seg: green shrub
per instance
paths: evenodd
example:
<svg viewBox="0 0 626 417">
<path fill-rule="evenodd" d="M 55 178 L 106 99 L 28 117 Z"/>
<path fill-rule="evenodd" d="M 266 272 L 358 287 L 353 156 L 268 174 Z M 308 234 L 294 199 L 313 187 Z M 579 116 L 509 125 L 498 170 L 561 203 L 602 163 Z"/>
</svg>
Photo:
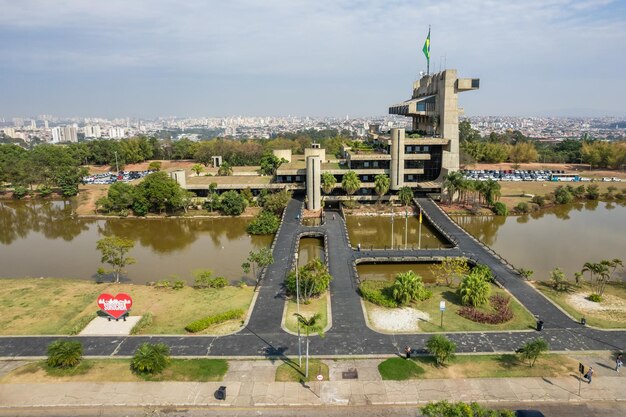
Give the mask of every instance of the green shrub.
<svg viewBox="0 0 626 417">
<path fill-rule="evenodd" d="M 535 195 L 531 200 L 532 203 L 536 204 L 540 207 L 543 207 L 545 204 L 545 197 L 543 196 Z"/>
<path fill-rule="evenodd" d="M 171 285 L 171 281 L 167 280 L 160 280 L 162 281 L 157 281 L 154 286 L 158 288 L 170 288 L 172 284 Z"/>
<path fill-rule="evenodd" d="M 175 290 L 183 289 L 185 286 L 185 281 L 181 280 L 178 280 L 173 283 L 172 288 Z"/>
<path fill-rule="evenodd" d="M 245 199 L 241 194 L 234 190 L 230 190 L 222 194 L 220 200 L 220 206 L 219 208 L 222 213 L 226 215 L 240 215 L 245 210 L 247 203 Z"/>
<path fill-rule="evenodd" d="M 602 301 L 603 299 L 601 295 L 595 293 L 590 295 L 586 298 L 590 301 L 594 302 L 598 302 L 598 303 Z"/>
<path fill-rule="evenodd" d="M 508 215 L 508 210 L 505 204 L 501 202 L 496 202 L 493 207 L 493 211 L 496 215 L 500 216 L 504 216 Z"/>
<path fill-rule="evenodd" d="M 196 333 L 205 329 L 212 325 L 219 324 L 229 320 L 237 319 L 241 319 L 245 316 L 245 311 L 241 309 L 237 309 L 235 310 L 231 310 L 221 313 L 203 318 L 195 321 L 187 325 L 185 328 L 188 332 Z"/>
<path fill-rule="evenodd" d="M 47 360 L 46 362 L 49 367 L 56 368 L 72 368 L 78 365 L 82 359 L 83 347 L 79 341 L 63 340 L 56 340 L 48 345 L 47 354 Z"/>
<path fill-rule="evenodd" d="M 519 202 L 515 208 L 517 212 L 522 213 L 529 213 L 530 211 L 530 205 L 526 202 Z"/>
<path fill-rule="evenodd" d="M 445 400 L 434 403 L 430 403 L 421 409 L 421 415 L 425 417 L 467 417 L 471 416 L 480 417 L 515 417 L 514 411 L 504 410 L 506 409 L 497 410 L 489 409 L 474 402 L 469 404 L 463 402 L 453 403 L 449 403 Z"/>
<path fill-rule="evenodd" d="M 38 190 L 41 197 L 47 197 L 52 193 L 52 189 L 48 186 L 43 186 Z"/>
<path fill-rule="evenodd" d="M 14 189 L 13 193 L 13 197 L 17 199 L 21 199 L 27 195 L 28 194 L 28 190 L 26 187 L 22 186 L 16 186 Z"/>
<path fill-rule="evenodd" d="M 222 288 L 228 285 L 228 281 L 223 277 L 213 277 L 212 271 L 208 270 L 198 271 L 195 278 L 195 288 Z"/>
<path fill-rule="evenodd" d="M 359 291 L 364 300 L 383 307 L 392 308 L 398 307 L 398 302 L 393 297 L 391 287 L 386 281 L 366 280 L 359 285 Z"/>
<path fill-rule="evenodd" d="M 589 184 L 587 187 L 587 195 L 586 193 L 587 198 L 591 200 L 595 200 L 599 199 L 600 196 L 599 187 L 597 184 Z"/>
<path fill-rule="evenodd" d="M 352 209 L 359 207 L 359 203 L 357 201 L 353 200 L 346 200 L 341 203 L 345 208 Z"/>
<path fill-rule="evenodd" d="M 248 224 L 247 228 L 247 232 L 253 235 L 267 235 L 276 233 L 278 229 L 280 224 L 280 220 L 278 216 L 267 210 L 263 210 Z"/>
<path fill-rule="evenodd" d="M 407 272 L 396 275 L 395 280 L 391 288 L 393 298 L 394 298 L 399 305 L 404 305 L 408 304 L 412 301 L 422 301 L 432 297 L 432 292 L 426 289 L 421 276 L 416 274 L 412 271 L 407 271 Z"/>
<path fill-rule="evenodd" d="M 131 371 L 138 373 L 155 374 L 160 373 L 165 369 L 170 362 L 170 350 L 168 346 L 163 343 L 152 344 L 148 343 L 144 343 L 136 350 L 131 362 Z"/>
<path fill-rule="evenodd" d="M 131 335 L 139 334 L 142 330 L 151 325 L 153 321 L 153 317 L 152 313 L 148 312 L 147 312 L 142 315 L 142 316 L 138 322 L 134 325 L 130 332 Z"/>
<path fill-rule="evenodd" d="M 559 204 L 567 204 L 572 202 L 574 197 L 573 196 L 571 192 L 565 187 L 561 186 L 558 186 L 554 193 L 554 198 L 556 203 Z"/>
<path fill-rule="evenodd" d="M 443 335 L 435 335 L 428 339 L 426 344 L 426 348 L 428 352 L 435 356 L 437 365 L 443 365 L 447 361 L 454 358 L 456 349 L 456 344 Z"/>
</svg>

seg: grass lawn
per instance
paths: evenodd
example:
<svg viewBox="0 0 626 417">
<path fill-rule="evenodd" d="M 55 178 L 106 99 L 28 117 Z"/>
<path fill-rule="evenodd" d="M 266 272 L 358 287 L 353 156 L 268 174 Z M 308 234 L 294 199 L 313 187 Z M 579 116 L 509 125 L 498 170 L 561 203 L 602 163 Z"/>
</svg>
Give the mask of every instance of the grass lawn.
<svg viewBox="0 0 626 417">
<path fill-rule="evenodd" d="M 329 371 L 328 366 L 317 359 L 309 358 L 309 377 L 305 379 L 306 360 L 304 356 L 302 359 L 302 368 L 298 367 L 297 357 L 295 360 L 283 363 L 277 368 L 276 372 L 275 381 L 280 382 L 305 382 L 316 381 L 317 375 L 322 374 L 325 382 L 329 380 Z"/>
<path fill-rule="evenodd" d="M 57 382 L 127 382 L 150 381 L 196 381 L 200 382 L 213 381 L 221 381 L 228 368 L 228 361 L 217 359 L 173 359 L 168 367 L 159 375 L 148 376 L 134 374 L 130 368 L 130 359 L 84 359 L 76 368 L 68 370 L 49 368 L 44 361 L 33 362 L 14 370 L 0 379 L 0 383 L 34 383 Z"/>
<path fill-rule="evenodd" d="M 408 360 L 398 357 L 385 360 L 378 365 L 379 372 L 383 380 L 401 380 L 416 379 L 424 374 L 425 370 L 413 360 Z"/>
<path fill-rule="evenodd" d="M 186 287 L 180 290 L 164 289 L 140 285 L 124 284 L 98 284 L 86 281 L 63 279 L 42 279 L 24 278 L 22 279 L 3 279 L 0 288 L 0 306 L 6 313 L 3 318 L 3 324 L 0 329 L 0 335 L 63 334 L 75 334 L 84 327 L 99 309 L 95 301 L 100 293 L 128 293 L 133 299 L 132 315 L 142 315 L 146 312 L 151 312 L 153 316 L 152 323 L 144 328 L 139 334 L 186 334 L 184 327 L 190 322 L 204 317 L 231 309 L 248 309 L 253 295 L 253 288 L 226 287 L 222 289 L 208 289 L 196 290 L 190 287 Z M 226 323 L 207 329 L 205 333 L 217 334 L 230 332 L 239 327 L 242 323 L 238 320 L 233 323 Z"/>
<path fill-rule="evenodd" d="M 455 290 L 445 286 L 440 286 L 430 285 L 426 287 L 434 294 L 427 300 L 412 304 L 411 307 L 429 314 L 431 320 L 425 321 L 423 320 L 419 322 L 420 331 L 427 332 L 483 331 L 520 330 L 527 330 L 535 327 L 535 318 L 514 299 L 511 298 L 511 306 L 514 316 L 511 321 L 501 324 L 495 325 L 478 323 L 465 318 L 457 314 L 462 306 L 459 298 Z M 441 319 L 441 313 L 439 309 L 439 304 L 441 300 L 446 301 L 446 311 L 444 312 L 443 327 L 440 327 Z M 491 289 L 491 295 L 501 294 L 511 297 L 507 292 L 492 284 Z M 367 310 L 373 306 L 367 302 L 365 304 Z M 386 331 L 384 328 L 379 330 Z"/>
<path fill-rule="evenodd" d="M 385 360 L 379 364 L 378 369 L 383 380 L 432 379 L 490 378 L 527 377 L 548 377 L 569 376 L 578 369 L 578 361 L 567 356 L 555 354 L 546 354 L 539 357 L 533 367 L 529 366 L 527 362 L 522 362 L 518 356 L 513 354 L 505 354 L 501 355 L 458 355 L 450 362 L 443 366 L 437 367 L 434 357 L 423 356 L 415 357 L 410 360 L 406 360 L 398 357 Z"/>
<path fill-rule="evenodd" d="M 308 319 L 316 313 L 320 313 L 321 317 L 320 321 L 320 325 L 324 330 L 328 323 L 328 291 L 327 293 L 318 298 L 314 299 L 313 298 L 309 304 L 300 303 L 300 313 Z M 297 303 L 293 300 L 289 300 L 286 305 L 285 327 L 290 331 L 296 333 L 298 329 L 297 320 L 294 315 L 297 311 Z"/>
<path fill-rule="evenodd" d="M 606 287 L 604 293 L 605 296 L 603 302 L 597 303 L 599 308 L 604 305 L 605 309 L 592 311 L 579 306 L 575 306 L 571 303 L 570 298 L 573 293 L 580 293 L 585 296 L 592 293 L 590 287 L 585 283 L 578 287 L 573 286 L 571 292 L 557 292 L 550 287 L 549 283 L 539 282 L 534 282 L 534 286 L 555 303 L 577 320 L 584 316 L 588 325 L 607 329 L 626 328 L 626 289 L 622 284 L 616 283 L 609 283 Z M 588 304 L 595 307 L 596 303 L 590 303 Z"/>
</svg>

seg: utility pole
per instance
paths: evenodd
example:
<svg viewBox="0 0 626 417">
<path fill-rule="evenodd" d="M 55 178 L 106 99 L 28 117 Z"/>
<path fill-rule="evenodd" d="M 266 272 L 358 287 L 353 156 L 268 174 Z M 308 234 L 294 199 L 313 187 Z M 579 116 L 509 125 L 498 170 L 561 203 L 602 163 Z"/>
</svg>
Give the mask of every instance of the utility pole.
<svg viewBox="0 0 626 417">
<path fill-rule="evenodd" d="M 297 313 L 300 314 L 299 303 L 299 288 L 298 261 L 299 255 L 297 251 L 295 254 L 295 261 L 296 277 L 297 309 Z M 299 364 L 300 370 L 302 365 L 301 360 L 302 359 L 301 354 L 301 341 L 300 324 L 300 320 L 297 320 L 298 326 L 298 350 Z"/>
</svg>

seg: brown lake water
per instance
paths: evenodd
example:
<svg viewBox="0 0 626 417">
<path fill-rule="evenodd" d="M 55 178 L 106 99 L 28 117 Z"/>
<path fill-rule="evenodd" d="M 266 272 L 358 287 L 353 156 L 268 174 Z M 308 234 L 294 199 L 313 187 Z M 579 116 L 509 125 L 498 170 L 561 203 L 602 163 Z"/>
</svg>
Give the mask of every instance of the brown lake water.
<svg viewBox="0 0 626 417">
<path fill-rule="evenodd" d="M 593 201 L 559 206 L 531 214 L 517 217 L 483 216 L 457 216 L 453 217 L 461 226 L 516 267 L 534 270 L 533 280 L 548 280 L 550 271 L 559 266 L 565 273 L 568 279 L 573 280 L 574 273 L 580 271 L 585 262 L 598 262 L 603 259 L 621 258 L 626 264 L 626 206 L 621 204 Z M 626 280 L 626 271 L 621 270 L 617 277 Z"/>
<path fill-rule="evenodd" d="M 126 281 L 141 284 L 149 281 L 182 279 L 193 283 L 193 270 L 212 269 L 215 275 L 223 276 L 232 281 L 248 278 L 242 271 L 241 266 L 251 251 L 270 246 L 274 236 L 250 236 L 245 229 L 250 219 L 230 218 L 200 219 L 170 218 L 164 219 L 82 219 L 73 217 L 71 204 L 57 201 L 41 202 L 0 202 L 0 277 L 60 277 L 82 279 L 95 279 L 95 273 L 100 266 L 109 267 L 100 263 L 100 253 L 96 249 L 96 241 L 107 235 L 114 235 L 134 240 L 135 246 L 130 253 L 138 262 L 127 267 Z"/>
<path fill-rule="evenodd" d="M 303 266 L 307 264 L 310 260 L 317 259 L 324 259 L 324 253 L 323 238 L 309 237 L 304 237 L 300 239 L 298 255 L 298 265 Z"/>
<path fill-rule="evenodd" d="M 356 246 L 360 243 L 363 248 L 383 249 L 393 247 L 398 249 L 409 248 L 418 248 L 419 240 L 419 219 L 415 216 L 405 217 L 404 213 L 397 213 L 393 218 L 393 241 L 392 237 L 392 216 L 347 216 L 346 222 L 351 245 Z M 447 247 L 448 243 L 424 217 L 421 232 L 421 249 Z"/>
<path fill-rule="evenodd" d="M 430 263 L 379 263 L 375 264 L 371 263 L 363 263 L 357 265 L 357 271 L 361 280 L 377 280 L 393 282 L 397 274 L 406 272 L 410 270 L 421 276 L 425 283 L 432 283 L 436 281 L 431 270 L 434 264 Z"/>
</svg>

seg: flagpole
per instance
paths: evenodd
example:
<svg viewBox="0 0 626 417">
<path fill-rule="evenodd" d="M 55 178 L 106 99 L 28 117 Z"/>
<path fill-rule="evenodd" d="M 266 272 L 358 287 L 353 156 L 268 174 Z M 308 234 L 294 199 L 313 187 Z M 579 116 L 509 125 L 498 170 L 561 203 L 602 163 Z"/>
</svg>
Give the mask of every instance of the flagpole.
<svg viewBox="0 0 626 417">
<path fill-rule="evenodd" d="M 429 42 L 429 50 L 428 48 L 429 55 L 427 59 L 427 75 L 429 75 L 429 71 L 430 55 L 430 35 L 431 27 L 429 24 L 429 30 L 428 34 Z"/>
</svg>

